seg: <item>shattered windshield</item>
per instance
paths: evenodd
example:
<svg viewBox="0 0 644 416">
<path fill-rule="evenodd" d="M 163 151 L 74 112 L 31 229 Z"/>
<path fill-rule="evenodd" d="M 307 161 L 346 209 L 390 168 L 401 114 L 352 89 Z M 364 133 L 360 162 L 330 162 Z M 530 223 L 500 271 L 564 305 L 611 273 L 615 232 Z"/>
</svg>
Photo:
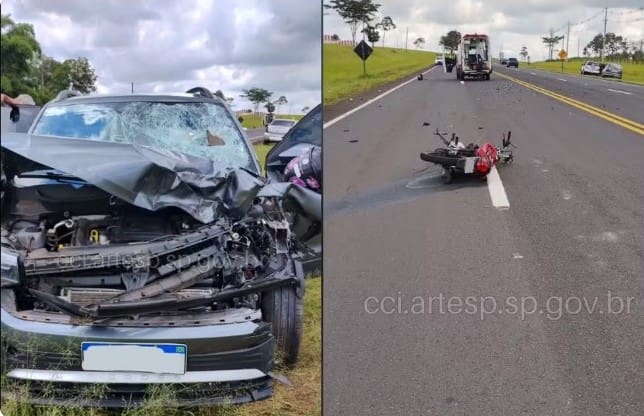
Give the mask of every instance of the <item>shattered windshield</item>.
<svg viewBox="0 0 644 416">
<path fill-rule="evenodd" d="M 244 168 L 256 171 L 252 154 L 243 137 L 241 132 L 224 106 L 213 103 L 197 102 L 172 102 L 132 101 L 126 102 L 80 103 L 50 106 L 44 112 L 34 129 L 33 134 L 40 135 L 142 145 L 164 150 L 167 149 L 210 159 L 223 166 Z"/>
</svg>

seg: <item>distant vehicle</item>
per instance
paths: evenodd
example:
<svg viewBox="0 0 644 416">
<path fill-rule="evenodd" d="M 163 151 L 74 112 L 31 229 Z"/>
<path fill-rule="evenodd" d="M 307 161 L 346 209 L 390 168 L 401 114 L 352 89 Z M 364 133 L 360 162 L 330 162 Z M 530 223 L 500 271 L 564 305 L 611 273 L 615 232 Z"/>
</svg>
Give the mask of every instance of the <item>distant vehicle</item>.
<svg viewBox="0 0 644 416">
<path fill-rule="evenodd" d="M 517 59 L 518 58 L 510 58 L 507 60 L 507 64 L 506 64 L 508 68 L 511 67 L 519 68 L 519 63 Z"/>
<path fill-rule="evenodd" d="M 439 56 L 438 55 L 435 59 L 434 64 L 437 65 L 443 65 L 443 59 Z"/>
<path fill-rule="evenodd" d="M 592 75 L 600 75 L 601 71 L 600 64 L 597 63 L 593 61 L 587 61 L 581 66 L 580 73 L 583 75 L 589 74 Z"/>
<path fill-rule="evenodd" d="M 264 143 L 274 142 L 278 142 L 282 140 L 283 136 L 296 124 L 296 120 L 284 119 L 274 119 L 267 127 L 266 131 L 264 135 Z"/>
<path fill-rule="evenodd" d="M 503 60 L 502 58 L 500 62 L 502 66 L 503 64 L 504 66 L 507 65 L 508 61 L 506 58 L 503 58 Z"/>
<path fill-rule="evenodd" d="M 621 65 L 612 63 L 608 63 L 602 70 L 600 75 L 603 77 L 611 77 L 615 78 L 622 79 L 623 70 Z"/>
<path fill-rule="evenodd" d="M 490 48 L 490 43 L 488 35 L 482 34 L 466 34 L 462 36 L 460 44 L 457 51 L 457 80 L 463 80 L 467 77 L 471 77 L 489 80 L 492 72 L 492 64 L 491 57 L 489 52 Z"/>
</svg>

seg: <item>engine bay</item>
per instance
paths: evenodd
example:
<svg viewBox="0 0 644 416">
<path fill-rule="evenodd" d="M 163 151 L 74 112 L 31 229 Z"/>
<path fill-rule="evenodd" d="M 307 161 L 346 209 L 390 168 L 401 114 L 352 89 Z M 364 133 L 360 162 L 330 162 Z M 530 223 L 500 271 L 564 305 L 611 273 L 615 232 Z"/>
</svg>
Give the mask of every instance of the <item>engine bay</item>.
<svg viewBox="0 0 644 416">
<path fill-rule="evenodd" d="M 2 246 L 24 254 L 25 282 L 15 290 L 19 295 L 15 310 L 89 315 L 100 305 L 124 306 L 119 310 L 111 313 L 109 317 L 120 317 L 143 313 L 154 315 L 203 312 L 232 308 L 258 309 L 258 295 L 242 294 L 211 302 L 206 301 L 215 295 L 238 289 L 288 268 L 296 243 L 291 233 L 287 215 L 280 208 L 278 201 L 270 198 L 258 198 L 243 218 L 223 216 L 213 223 L 205 225 L 179 209 L 171 207 L 153 212 L 124 202 L 89 184 L 56 174 L 33 172 L 17 176 L 3 188 Z M 126 309 L 127 304 L 148 303 L 156 301 L 171 308 Z M 204 298 L 200 305 L 174 308 L 171 303 Z"/>
</svg>

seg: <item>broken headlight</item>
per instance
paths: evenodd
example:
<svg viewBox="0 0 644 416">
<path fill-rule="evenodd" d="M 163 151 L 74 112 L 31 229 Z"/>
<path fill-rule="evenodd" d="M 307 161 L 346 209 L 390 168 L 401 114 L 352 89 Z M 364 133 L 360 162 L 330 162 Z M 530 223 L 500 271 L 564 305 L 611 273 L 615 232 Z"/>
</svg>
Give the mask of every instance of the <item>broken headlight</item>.
<svg viewBox="0 0 644 416">
<path fill-rule="evenodd" d="M 10 249 L 3 247 L 1 251 L 1 288 L 15 286 L 20 284 L 23 273 L 23 267 L 22 262 L 18 253 Z"/>
</svg>

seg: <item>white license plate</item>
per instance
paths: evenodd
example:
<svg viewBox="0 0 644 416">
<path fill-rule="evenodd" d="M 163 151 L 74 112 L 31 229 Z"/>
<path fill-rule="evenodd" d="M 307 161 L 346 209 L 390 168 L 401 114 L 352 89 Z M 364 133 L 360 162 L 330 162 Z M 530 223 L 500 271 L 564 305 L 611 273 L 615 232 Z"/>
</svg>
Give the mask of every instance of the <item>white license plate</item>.
<svg viewBox="0 0 644 416">
<path fill-rule="evenodd" d="M 467 157 L 465 161 L 464 173 L 473 173 L 476 160 L 479 159 L 476 157 Z"/>
<path fill-rule="evenodd" d="M 82 369 L 88 371 L 113 371 L 142 372 L 164 374 L 185 374 L 186 368 L 187 346 L 182 344 L 146 344 L 83 342 L 81 346 L 82 354 Z"/>
</svg>

